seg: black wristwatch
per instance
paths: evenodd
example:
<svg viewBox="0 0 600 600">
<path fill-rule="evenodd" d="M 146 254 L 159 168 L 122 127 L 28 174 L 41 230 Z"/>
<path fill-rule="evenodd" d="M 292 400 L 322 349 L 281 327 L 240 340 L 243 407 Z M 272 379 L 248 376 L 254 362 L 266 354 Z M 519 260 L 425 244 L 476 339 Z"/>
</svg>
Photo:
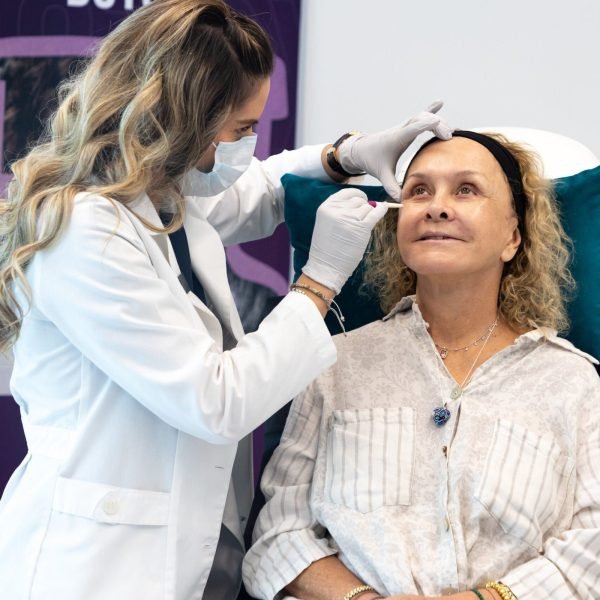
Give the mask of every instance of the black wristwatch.
<svg viewBox="0 0 600 600">
<path fill-rule="evenodd" d="M 326 153 L 326 160 L 329 167 L 335 172 L 347 178 L 365 175 L 367 172 L 355 173 L 350 173 L 344 169 L 335 156 L 335 152 L 340 145 L 348 138 L 355 135 L 360 135 L 360 132 L 356 131 L 351 131 L 346 133 L 345 133 L 333 143 Z"/>
</svg>

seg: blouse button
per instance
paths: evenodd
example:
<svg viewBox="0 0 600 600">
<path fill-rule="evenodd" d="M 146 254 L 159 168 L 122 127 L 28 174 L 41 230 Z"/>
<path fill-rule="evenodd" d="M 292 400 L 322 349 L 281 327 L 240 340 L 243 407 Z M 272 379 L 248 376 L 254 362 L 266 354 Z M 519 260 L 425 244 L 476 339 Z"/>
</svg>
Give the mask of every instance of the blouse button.
<svg viewBox="0 0 600 600">
<path fill-rule="evenodd" d="M 454 400 L 455 400 L 461 396 L 462 392 L 462 391 L 461 387 L 457 385 L 457 386 L 454 387 L 451 393 L 451 399 Z"/>
</svg>

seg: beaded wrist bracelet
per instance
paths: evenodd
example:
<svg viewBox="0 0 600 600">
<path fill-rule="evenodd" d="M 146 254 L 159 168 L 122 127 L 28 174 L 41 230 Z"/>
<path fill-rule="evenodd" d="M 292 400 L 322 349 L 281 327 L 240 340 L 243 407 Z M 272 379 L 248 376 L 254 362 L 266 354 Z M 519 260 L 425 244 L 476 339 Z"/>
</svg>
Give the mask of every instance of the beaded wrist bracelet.
<svg viewBox="0 0 600 600">
<path fill-rule="evenodd" d="M 478 589 L 473 588 L 469 590 L 476 595 L 478 599 L 479 600 L 485 600 L 484 596 L 481 593 Z"/>
<path fill-rule="evenodd" d="M 492 589 L 498 592 L 502 599 L 503 600 L 518 600 L 516 596 L 508 586 L 500 581 L 491 581 L 485 584 L 486 589 Z"/>
<path fill-rule="evenodd" d="M 344 325 L 345 319 L 338 304 L 332 299 L 326 297 L 320 290 L 303 284 L 293 283 L 290 287 L 291 291 L 305 295 L 307 291 L 311 293 L 323 301 L 326 305 L 329 311 L 331 311 L 335 316 L 345 336 L 346 334 Z"/>
</svg>

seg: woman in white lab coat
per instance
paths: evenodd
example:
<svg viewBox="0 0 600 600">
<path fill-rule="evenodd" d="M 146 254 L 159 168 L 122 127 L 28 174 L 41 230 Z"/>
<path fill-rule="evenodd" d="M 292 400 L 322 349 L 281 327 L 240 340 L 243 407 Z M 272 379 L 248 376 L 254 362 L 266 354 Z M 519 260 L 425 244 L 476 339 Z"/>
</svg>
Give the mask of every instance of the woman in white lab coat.
<svg viewBox="0 0 600 600">
<path fill-rule="evenodd" d="M 236 13 L 219 0 L 157 0 L 134 13 L 109 35 L 85 71 L 62 88 L 61 102 L 46 140 L 13 166 L 14 178 L 1 214 L 0 295 L 0 350 L 12 350 L 15 362 L 10 388 L 21 409 L 29 453 L 9 482 L 0 504 L 0 597 L 12 600 L 234 599 L 239 586 L 243 525 L 251 502 L 252 482 L 249 433 L 335 361 L 335 349 L 321 317 L 362 256 L 373 226 L 387 207 L 371 207 L 362 192 L 348 189 L 327 201 L 318 216 L 309 261 L 299 282 L 304 287 L 286 296 L 255 333 L 244 335 L 226 278 L 224 245 L 268 236 L 283 218 L 283 193 L 279 178 L 285 172 L 342 179 L 346 174 L 366 171 L 384 181 L 393 196 L 399 192 L 392 174 L 397 158 L 419 132 L 430 129 L 446 137 L 446 126 L 434 113 L 423 113 L 406 125 L 371 136 L 351 135 L 335 147 L 309 147 L 260 162 L 252 158 L 255 140 L 252 130 L 266 103 L 273 60 L 268 38 L 254 22 Z M 170 236 L 186 231 L 194 282 L 185 273 Z"/>
</svg>

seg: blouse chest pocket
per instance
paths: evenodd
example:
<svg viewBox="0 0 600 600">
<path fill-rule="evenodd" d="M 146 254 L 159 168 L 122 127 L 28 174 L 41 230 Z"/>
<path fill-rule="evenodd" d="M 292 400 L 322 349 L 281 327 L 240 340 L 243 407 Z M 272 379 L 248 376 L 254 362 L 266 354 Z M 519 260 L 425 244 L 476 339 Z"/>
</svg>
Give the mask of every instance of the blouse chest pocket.
<svg viewBox="0 0 600 600">
<path fill-rule="evenodd" d="M 556 522 L 566 498 L 569 480 L 574 468 L 574 460 L 564 454 L 550 435 L 542 436 L 509 421 L 497 420 L 491 446 L 488 452 L 485 471 L 475 496 L 500 525 L 505 533 L 516 537 L 541 551 L 544 533 Z"/>
<path fill-rule="evenodd" d="M 327 459 L 324 497 L 327 502 L 342 505 L 362 513 L 368 513 L 383 506 L 410 505 L 411 488 L 414 454 L 414 410 L 408 407 L 382 408 L 335 410 L 330 417 L 327 444 Z"/>
</svg>

